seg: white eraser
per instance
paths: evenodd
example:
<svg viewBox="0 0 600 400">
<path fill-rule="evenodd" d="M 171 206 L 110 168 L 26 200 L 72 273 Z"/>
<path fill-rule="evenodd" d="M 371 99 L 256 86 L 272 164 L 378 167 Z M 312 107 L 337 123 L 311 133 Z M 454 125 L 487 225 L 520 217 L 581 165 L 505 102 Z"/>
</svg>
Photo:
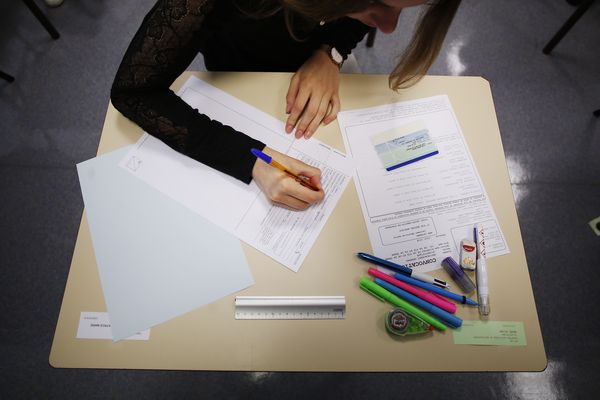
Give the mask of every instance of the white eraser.
<svg viewBox="0 0 600 400">
<path fill-rule="evenodd" d="M 472 270 L 476 270 L 476 245 L 474 241 L 467 239 L 462 239 L 460 246 L 460 265 L 463 269 Z"/>
</svg>

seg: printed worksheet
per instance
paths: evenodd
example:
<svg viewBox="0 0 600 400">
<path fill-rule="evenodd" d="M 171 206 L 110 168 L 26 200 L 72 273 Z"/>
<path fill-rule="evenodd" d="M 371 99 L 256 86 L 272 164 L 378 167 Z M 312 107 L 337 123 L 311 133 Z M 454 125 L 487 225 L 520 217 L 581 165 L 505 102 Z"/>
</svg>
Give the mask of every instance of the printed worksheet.
<svg viewBox="0 0 600 400">
<path fill-rule="evenodd" d="M 284 123 L 269 115 L 195 77 L 191 77 L 178 93 L 186 102 L 206 115 L 267 144 L 272 148 L 322 170 L 322 182 L 326 195 L 323 200 L 304 211 L 292 211 L 272 204 L 254 182 L 248 185 L 198 162 L 173 150 L 159 140 L 148 134 L 144 135 L 121 162 L 120 166 L 160 191 L 186 206 L 292 270 L 297 272 L 351 178 L 352 164 L 343 153 L 313 138 L 296 140 L 284 132 Z"/>
<path fill-rule="evenodd" d="M 473 239 L 473 229 L 476 223 L 483 223 L 486 232 L 487 256 L 491 257 L 508 253 L 509 249 L 472 158 L 447 95 L 427 98 L 364 109 L 350 110 L 337 114 L 348 156 L 354 159 L 355 167 L 354 178 L 370 240 L 375 255 L 410 267 L 422 273 L 440 268 L 444 257 L 452 256 L 458 263 L 460 241 L 464 238 Z"/>
</svg>

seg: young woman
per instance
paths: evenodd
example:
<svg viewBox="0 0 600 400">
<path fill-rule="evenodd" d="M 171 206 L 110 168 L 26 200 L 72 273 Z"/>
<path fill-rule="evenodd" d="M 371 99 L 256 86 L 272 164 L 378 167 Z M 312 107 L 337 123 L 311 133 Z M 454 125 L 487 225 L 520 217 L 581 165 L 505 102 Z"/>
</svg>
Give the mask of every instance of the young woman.
<svg viewBox="0 0 600 400">
<path fill-rule="evenodd" d="M 112 87 L 111 98 L 113 105 L 127 117 L 177 151 L 247 183 L 254 179 L 271 201 L 301 211 L 324 197 L 319 170 L 271 149 L 240 132 L 209 118 L 186 104 L 168 88 L 199 53 L 203 53 L 206 69 L 216 71 L 265 71 L 294 72 L 285 100 L 287 114 L 286 131 L 298 138 L 310 138 L 321 124 L 327 124 L 334 121 L 341 105 L 338 94 L 339 68 L 350 52 L 372 27 L 387 33 L 394 31 L 402 8 L 426 4 L 418 0 L 159 0 L 146 16 L 127 50 Z M 427 4 L 412 40 L 390 77 L 390 87 L 396 89 L 410 85 L 423 76 L 437 55 L 460 0 L 438 0 Z M 251 147 L 261 149 L 294 172 L 308 178 L 320 191 L 311 190 L 259 160 L 250 151 Z"/>
</svg>

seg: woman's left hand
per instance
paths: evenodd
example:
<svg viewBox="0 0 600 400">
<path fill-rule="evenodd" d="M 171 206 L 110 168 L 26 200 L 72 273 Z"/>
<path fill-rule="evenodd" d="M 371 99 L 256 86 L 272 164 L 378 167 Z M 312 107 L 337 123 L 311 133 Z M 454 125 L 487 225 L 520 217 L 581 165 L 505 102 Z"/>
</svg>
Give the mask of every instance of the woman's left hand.
<svg viewBox="0 0 600 400">
<path fill-rule="evenodd" d="M 339 91 L 339 69 L 329 58 L 326 52 L 322 50 L 316 50 L 313 54 L 292 77 L 286 97 L 286 111 L 289 115 L 287 120 L 285 129 L 287 133 L 291 133 L 295 127 L 295 137 L 300 139 L 303 135 L 308 140 L 315 132 L 320 124 L 327 125 L 335 119 L 340 108 Z"/>
</svg>

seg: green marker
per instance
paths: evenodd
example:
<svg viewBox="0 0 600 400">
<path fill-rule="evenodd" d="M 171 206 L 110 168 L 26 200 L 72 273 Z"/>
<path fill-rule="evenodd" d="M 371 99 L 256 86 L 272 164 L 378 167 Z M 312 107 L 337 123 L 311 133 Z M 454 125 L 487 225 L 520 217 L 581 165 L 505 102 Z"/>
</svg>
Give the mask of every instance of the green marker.
<svg viewBox="0 0 600 400">
<path fill-rule="evenodd" d="M 427 313 L 398 297 L 369 279 L 364 277 L 359 281 L 360 288 L 382 301 L 387 301 L 396 306 L 403 309 L 410 314 L 428 323 L 441 331 L 446 330 L 446 326 L 436 319 L 431 316 Z"/>
</svg>

